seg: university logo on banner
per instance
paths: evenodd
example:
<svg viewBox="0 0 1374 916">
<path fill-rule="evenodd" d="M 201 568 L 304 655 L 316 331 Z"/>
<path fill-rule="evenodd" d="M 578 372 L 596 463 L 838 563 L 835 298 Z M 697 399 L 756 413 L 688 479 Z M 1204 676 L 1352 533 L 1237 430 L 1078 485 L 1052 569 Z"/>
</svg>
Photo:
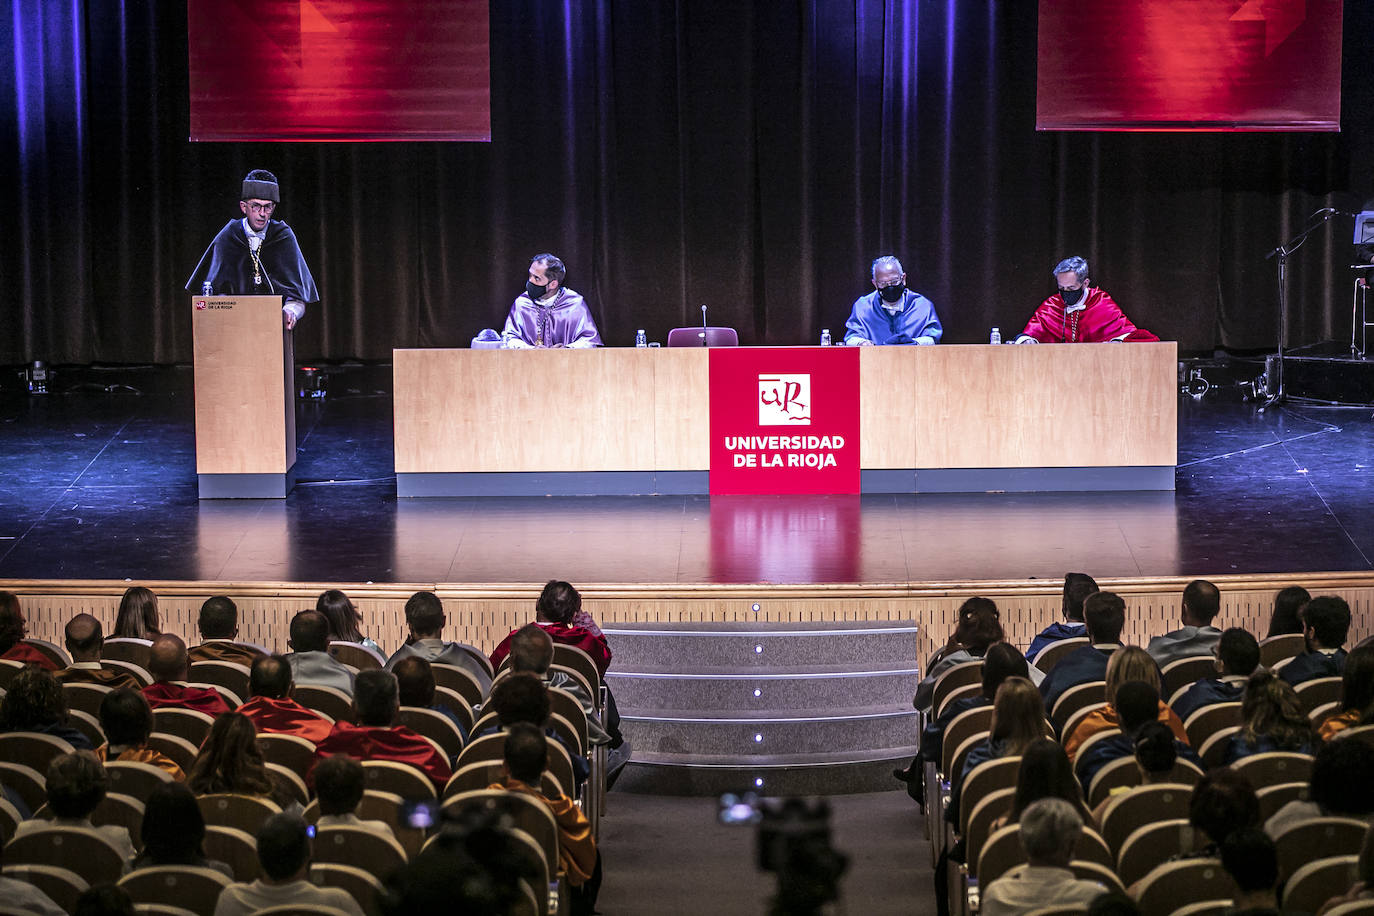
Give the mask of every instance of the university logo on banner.
<svg viewBox="0 0 1374 916">
<path fill-rule="evenodd" d="M 859 487 L 859 354 L 856 348 L 797 348 L 775 349 L 723 348 L 710 351 L 710 493 L 715 494 L 813 494 L 858 493 Z"/>
</svg>

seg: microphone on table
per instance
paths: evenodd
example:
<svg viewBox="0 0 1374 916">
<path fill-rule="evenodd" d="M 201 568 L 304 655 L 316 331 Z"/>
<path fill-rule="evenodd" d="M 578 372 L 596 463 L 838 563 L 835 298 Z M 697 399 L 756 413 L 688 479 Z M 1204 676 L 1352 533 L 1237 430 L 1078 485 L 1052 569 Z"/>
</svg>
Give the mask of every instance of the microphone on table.
<svg viewBox="0 0 1374 916">
<path fill-rule="evenodd" d="M 702 317 L 702 330 L 699 335 L 703 347 L 708 346 L 707 335 L 707 307 L 704 303 L 701 307 Z"/>
</svg>

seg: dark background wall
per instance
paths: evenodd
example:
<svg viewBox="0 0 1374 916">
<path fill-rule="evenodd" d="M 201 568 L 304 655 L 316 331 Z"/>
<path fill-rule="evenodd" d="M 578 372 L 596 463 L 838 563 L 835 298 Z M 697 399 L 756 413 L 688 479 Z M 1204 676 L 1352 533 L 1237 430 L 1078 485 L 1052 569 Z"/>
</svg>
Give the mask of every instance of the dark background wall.
<svg viewBox="0 0 1374 916">
<path fill-rule="evenodd" d="M 498 0 L 491 5 L 491 144 L 188 144 L 186 6 L 174 0 L 6 0 L 12 29 L 0 39 L 0 362 L 188 362 L 190 314 L 182 285 L 214 232 L 237 211 L 238 182 L 250 167 L 275 170 L 285 193 L 278 215 L 294 226 L 324 296 L 298 332 L 297 353 L 306 358 L 388 358 L 393 347 L 463 346 L 482 327 L 499 327 L 532 253 L 552 249 L 569 263 L 568 284 L 590 298 L 608 345 L 629 345 L 638 326 L 660 340 L 672 326 L 697 323 L 704 302 L 714 323 L 738 326 L 744 344 L 812 343 L 823 326 L 838 332 L 876 254 L 897 253 L 916 288 L 935 300 L 951 342 L 984 341 L 991 324 L 1014 331 L 1052 286 L 1049 269 L 1062 256 L 1079 252 L 1136 322 L 1192 351 L 1273 346 L 1277 311 L 1271 251 L 1321 205 L 1355 209 L 1374 192 L 1374 3 L 1346 4 L 1342 131 L 1338 134 L 1059 134 L 1034 131 L 1036 4 L 1027 0 L 796 0 L 749 4 L 730 0 Z M 1318 232 L 1292 260 L 1290 344 L 1349 335 L 1350 221 L 1342 217 Z"/>
</svg>

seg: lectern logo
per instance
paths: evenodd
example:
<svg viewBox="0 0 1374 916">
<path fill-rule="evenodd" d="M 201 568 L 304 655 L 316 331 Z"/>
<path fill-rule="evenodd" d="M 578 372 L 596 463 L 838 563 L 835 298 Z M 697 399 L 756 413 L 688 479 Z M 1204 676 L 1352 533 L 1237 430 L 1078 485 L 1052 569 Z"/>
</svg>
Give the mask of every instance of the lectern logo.
<svg viewBox="0 0 1374 916">
<path fill-rule="evenodd" d="M 759 385 L 758 426 L 811 426 L 811 377 L 809 373 L 801 374 L 759 374 L 758 379 Z"/>
<path fill-rule="evenodd" d="M 209 304 L 204 300 L 197 300 L 195 303 L 195 308 L 198 310 L 206 310 Z"/>
</svg>

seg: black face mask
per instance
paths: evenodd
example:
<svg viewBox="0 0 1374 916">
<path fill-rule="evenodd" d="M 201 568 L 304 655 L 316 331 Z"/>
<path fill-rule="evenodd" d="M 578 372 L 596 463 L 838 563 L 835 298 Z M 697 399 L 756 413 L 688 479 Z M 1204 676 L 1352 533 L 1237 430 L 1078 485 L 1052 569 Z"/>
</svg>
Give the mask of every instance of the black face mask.
<svg viewBox="0 0 1374 916">
<path fill-rule="evenodd" d="M 879 291 L 883 300 L 889 303 L 894 303 L 900 300 L 904 294 L 905 288 L 904 282 L 897 284 L 882 288 Z"/>
<path fill-rule="evenodd" d="M 1086 287 L 1081 287 L 1076 290 L 1068 290 L 1060 289 L 1059 292 L 1065 303 L 1069 306 L 1075 305 L 1082 299 L 1086 292 Z"/>
<path fill-rule="evenodd" d="M 531 300 L 537 301 L 548 293 L 548 285 L 541 286 L 535 284 L 531 281 L 527 281 L 525 288 L 527 293 Z"/>
</svg>

